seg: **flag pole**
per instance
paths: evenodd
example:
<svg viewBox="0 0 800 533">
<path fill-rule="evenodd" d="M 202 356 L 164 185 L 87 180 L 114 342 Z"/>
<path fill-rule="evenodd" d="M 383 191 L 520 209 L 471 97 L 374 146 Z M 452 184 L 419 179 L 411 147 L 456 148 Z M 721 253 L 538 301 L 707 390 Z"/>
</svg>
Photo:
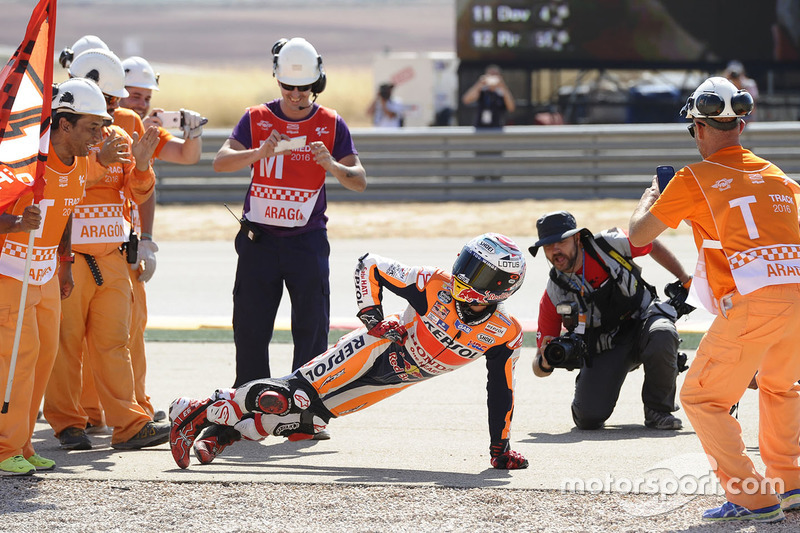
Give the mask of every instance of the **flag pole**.
<svg viewBox="0 0 800 533">
<path fill-rule="evenodd" d="M 8 411 L 19 347 L 24 316 L 29 278 L 36 230 L 30 231 L 25 264 L 25 269 L 23 277 L 22 287 L 14 341 L 12 351 L 10 364 L 3 405 L 0 414 L 6 414 Z"/>
</svg>

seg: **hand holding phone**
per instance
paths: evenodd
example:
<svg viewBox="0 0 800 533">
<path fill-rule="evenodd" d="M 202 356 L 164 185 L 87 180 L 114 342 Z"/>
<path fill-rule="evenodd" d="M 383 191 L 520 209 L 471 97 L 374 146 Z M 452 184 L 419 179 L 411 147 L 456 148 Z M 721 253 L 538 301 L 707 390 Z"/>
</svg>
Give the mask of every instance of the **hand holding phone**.
<svg viewBox="0 0 800 533">
<path fill-rule="evenodd" d="M 656 173 L 659 190 L 660 192 L 664 191 L 668 184 L 675 174 L 675 170 L 672 166 L 665 165 L 656 167 Z"/>
<path fill-rule="evenodd" d="M 155 112 L 155 116 L 161 120 L 162 127 L 166 129 L 180 129 L 182 125 L 181 122 L 181 111 L 161 111 L 156 113 Z"/>
</svg>

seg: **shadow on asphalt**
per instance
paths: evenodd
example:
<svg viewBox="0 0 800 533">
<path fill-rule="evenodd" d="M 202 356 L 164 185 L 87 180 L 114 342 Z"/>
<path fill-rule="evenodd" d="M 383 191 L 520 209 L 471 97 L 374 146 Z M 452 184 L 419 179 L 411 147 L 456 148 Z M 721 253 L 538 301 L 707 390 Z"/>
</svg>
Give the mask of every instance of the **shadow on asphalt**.
<svg viewBox="0 0 800 533">
<path fill-rule="evenodd" d="M 573 427 L 568 432 L 558 433 L 542 433 L 532 432 L 527 435 L 531 438 L 521 440 L 521 442 L 532 443 L 550 443 L 557 444 L 590 441 L 604 442 L 609 441 L 632 440 L 647 438 L 669 438 L 678 435 L 687 435 L 694 434 L 693 430 L 685 428 L 679 431 L 667 430 L 658 430 L 647 428 L 641 425 L 627 424 L 623 425 L 609 425 L 597 430 L 583 430 Z"/>
<path fill-rule="evenodd" d="M 230 474 L 280 476 L 279 480 L 290 476 L 301 481 L 304 476 L 315 483 L 406 484 L 430 484 L 446 487 L 501 487 L 507 484 L 512 474 L 507 471 L 490 468 L 475 474 L 420 469 L 398 468 L 375 468 L 331 465 L 329 460 L 325 460 L 326 464 L 314 465 L 313 457 L 321 458 L 336 455 L 337 451 L 313 451 L 318 442 L 311 441 L 293 442 L 286 441 L 269 444 L 265 441 L 261 443 L 240 442 L 227 448 L 211 465 L 202 465 L 193 460 L 188 470 L 195 474 L 205 471 L 211 476 L 216 476 L 221 469 Z M 398 451 L 398 466 L 409 463 L 405 452 Z M 178 467 L 164 472 L 181 472 Z M 288 463 L 298 459 L 306 464 Z"/>
</svg>

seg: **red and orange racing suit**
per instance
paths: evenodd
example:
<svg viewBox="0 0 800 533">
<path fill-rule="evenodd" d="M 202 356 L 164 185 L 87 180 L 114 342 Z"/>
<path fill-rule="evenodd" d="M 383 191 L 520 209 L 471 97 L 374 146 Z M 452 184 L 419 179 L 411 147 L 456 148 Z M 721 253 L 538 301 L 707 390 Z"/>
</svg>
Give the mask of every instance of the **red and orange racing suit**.
<svg viewBox="0 0 800 533">
<path fill-rule="evenodd" d="M 402 314 L 385 317 L 403 324 L 407 334 L 402 344 L 371 335 L 365 326 L 344 336 L 333 347 L 282 379 L 259 379 L 236 388 L 217 391 L 207 412 L 208 422 L 232 426 L 248 439 L 259 440 L 270 434 L 288 436 L 298 432 L 313 433 L 321 430 L 330 419 L 359 411 L 414 384 L 457 369 L 484 356 L 488 371 L 487 399 L 490 439 L 493 444 L 509 439 L 514 405 L 514 372 L 523 338 L 520 323 L 505 312 L 501 304 L 475 322 L 466 323 L 461 319 L 451 292 L 452 275 L 430 267 L 409 267 L 382 257 L 369 254 L 361 258 L 355 276 L 359 309 L 380 305 L 384 288 L 407 300 L 410 304 Z M 280 416 L 257 412 L 254 401 L 262 391 L 269 389 L 284 391 L 296 408 L 288 415 Z"/>
</svg>

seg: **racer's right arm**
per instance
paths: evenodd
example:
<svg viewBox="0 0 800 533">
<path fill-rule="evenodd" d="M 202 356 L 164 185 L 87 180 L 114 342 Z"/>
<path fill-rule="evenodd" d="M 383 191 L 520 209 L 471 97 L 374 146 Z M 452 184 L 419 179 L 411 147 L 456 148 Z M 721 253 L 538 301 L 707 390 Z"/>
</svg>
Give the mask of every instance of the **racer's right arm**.
<svg viewBox="0 0 800 533">
<path fill-rule="evenodd" d="M 382 291 L 384 287 L 408 301 L 418 314 L 423 314 L 427 312 L 427 300 L 424 289 L 433 271 L 424 267 L 409 267 L 387 258 L 372 254 L 366 254 L 359 259 L 355 274 L 355 283 L 357 303 L 359 310 L 359 318 L 368 310 L 376 317 L 383 318 L 382 305 Z"/>
</svg>

